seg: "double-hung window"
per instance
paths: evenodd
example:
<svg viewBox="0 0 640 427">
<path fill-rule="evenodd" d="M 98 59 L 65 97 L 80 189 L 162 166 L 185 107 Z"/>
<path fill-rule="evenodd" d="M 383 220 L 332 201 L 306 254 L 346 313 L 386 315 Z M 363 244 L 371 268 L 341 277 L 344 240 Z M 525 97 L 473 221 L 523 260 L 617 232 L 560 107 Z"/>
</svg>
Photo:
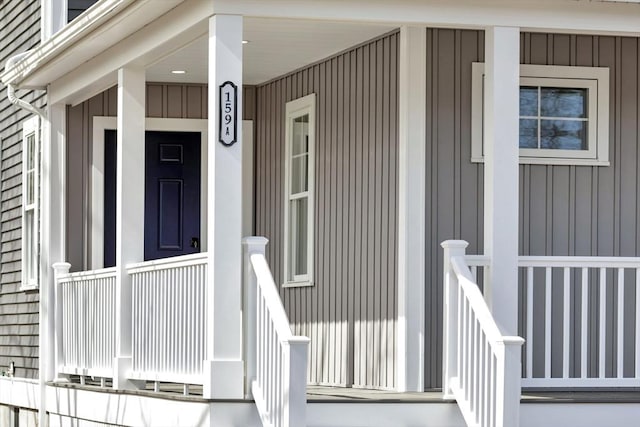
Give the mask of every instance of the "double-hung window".
<svg viewBox="0 0 640 427">
<path fill-rule="evenodd" d="M 39 266 L 38 262 L 39 242 L 39 229 L 38 224 L 40 176 L 39 169 L 40 141 L 40 123 L 38 117 L 33 117 L 25 122 L 23 126 L 22 175 L 22 284 L 22 290 L 37 289 L 39 281 Z"/>
<path fill-rule="evenodd" d="M 607 68 L 554 66 L 520 65 L 519 113 L 519 133 L 520 163 L 541 164 L 589 165 L 604 166 L 608 165 L 609 94 L 609 74 Z M 472 102 L 472 161 L 483 161 L 483 91 L 484 63 L 473 63 Z"/>
<path fill-rule="evenodd" d="M 284 232 L 285 252 L 284 263 L 285 281 L 284 286 L 288 287 L 301 286 L 309 286 L 313 284 L 313 247 L 314 225 L 313 220 L 314 198 L 315 93 L 290 102 L 286 104 L 285 191 L 286 196 L 285 205 L 285 221 Z"/>
</svg>

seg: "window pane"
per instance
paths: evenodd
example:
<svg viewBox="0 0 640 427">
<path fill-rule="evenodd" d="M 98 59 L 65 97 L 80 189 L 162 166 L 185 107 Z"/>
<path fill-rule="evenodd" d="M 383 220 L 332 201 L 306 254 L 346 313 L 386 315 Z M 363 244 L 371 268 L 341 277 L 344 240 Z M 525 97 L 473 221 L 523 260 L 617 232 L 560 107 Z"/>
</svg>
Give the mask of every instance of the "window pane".
<svg viewBox="0 0 640 427">
<path fill-rule="evenodd" d="M 295 194 L 307 191 L 308 187 L 308 154 L 303 154 L 298 157 L 294 157 L 292 160 L 291 183 L 291 194 Z"/>
<path fill-rule="evenodd" d="M 24 202 L 26 205 L 30 205 L 34 203 L 34 192 L 35 194 L 34 187 L 34 176 L 35 172 L 32 170 L 28 172 L 27 171 L 26 179 L 27 177 L 26 188 L 27 186 L 26 199 Z"/>
<path fill-rule="evenodd" d="M 26 211 L 25 214 L 25 242 L 22 243 L 25 245 L 26 260 L 25 261 L 26 270 L 24 273 L 26 277 L 28 283 L 32 282 L 35 278 L 35 265 L 33 249 L 34 227 L 34 211 Z"/>
<path fill-rule="evenodd" d="M 302 116 L 298 117 L 293 120 L 293 144 L 292 155 L 294 155 L 308 152 L 309 119 L 309 115 L 307 114 Z"/>
<path fill-rule="evenodd" d="M 538 116 L 538 87 L 520 87 L 520 116 Z"/>
<path fill-rule="evenodd" d="M 290 214 L 290 236 L 291 240 L 290 244 L 291 252 L 290 256 L 292 276 L 295 276 L 307 274 L 307 229 L 308 199 L 305 197 L 296 200 L 292 200 L 290 204 L 291 209 Z"/>
<path fill-rule="evenodd" d="M 543 87 L 541 90 L 541 115 L 545 117 L 558 117 L 587 118 L 587 89 L 573 88 L 549 88 Z"/>
<path fill-rule="evenodd" d="M 32 134 L 27 137 L 27 148 L 28 162 L 27 169 L 34 169 L 35 167 L 35 136 L 36 135 Z"/>
<path fill-rule="evenodd" d="M 587 122 L 575 120 L 541 120 L 541 148 L 550 149 L 583 150 L 587 150 Z"/>
<path fill-rule="evenodd" d="M 538 119 L 520 119 L 519 132 L 519 148 L 538 148 Z"/>
</svg>

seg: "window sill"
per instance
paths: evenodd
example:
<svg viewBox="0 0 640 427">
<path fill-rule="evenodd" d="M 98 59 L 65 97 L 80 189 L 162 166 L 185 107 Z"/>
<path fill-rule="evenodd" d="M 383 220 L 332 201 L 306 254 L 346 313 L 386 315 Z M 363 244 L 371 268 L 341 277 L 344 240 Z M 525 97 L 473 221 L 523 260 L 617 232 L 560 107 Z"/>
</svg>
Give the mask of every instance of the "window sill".
<svg viewBox="0 0 640 427">
<path fill-rule="evenodd" d="M 33 284 L 29 285 L 21 285 L 21 287 L 19 289 L 20 291 L 25 292 L 38 291 L 39 289 L 39 288 L 38 284 Z"/>
<path fill-rule="evenodd" d="M 290 281 L 292 282 L 287 282 L 282 284 L 283 289 L 284 288 L 292 288 L 305 287 L 309 287 L 314 286 L 314 283 L 310 281 Z"/>
<path fill-rule="evenodd" d="M 537 158 L 533 157 L 519 157 L 519 164 L 549 165 L 568 166 L 610 166 L 610 162 L 594 159 L 566 158 L 547 158 L 541 157 Z M 471 157 L 471 163 L 484 163 L 484 158 Z"/>
</svg>

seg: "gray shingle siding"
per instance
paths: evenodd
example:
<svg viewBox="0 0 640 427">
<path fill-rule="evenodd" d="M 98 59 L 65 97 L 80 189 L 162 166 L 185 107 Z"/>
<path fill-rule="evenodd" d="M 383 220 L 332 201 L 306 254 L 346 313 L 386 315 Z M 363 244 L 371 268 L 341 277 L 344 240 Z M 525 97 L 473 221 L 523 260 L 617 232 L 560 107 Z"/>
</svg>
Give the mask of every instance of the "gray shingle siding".
<svg viewBox="0 0 640 427">
<path fill-rule="evenodd" d="M 22 126 L 23 121 L 30 117 L 29 113 L 14 106 L 7 100 L 6 87 L 1 87 L 0 92 L 0 135 L 1 141 L 0 164 L 0 356 L 0 371 L 4 371 L 12 360 L 16 365 L 16 376 L 30 378 L 37 377 L 38 357 L 38 294 L 20 292 L 21 268 L 21 220 Z M 0 3 L 0 66 L 4 67 L 8 59 L 16 54 L 36 47 L 40 41 L 40 0 L 11 0 Z M 45 102 L 44 92 L 19 91 L 18 95 L 25 100 L 39 106 L 44 106 Z"/>
</svg>

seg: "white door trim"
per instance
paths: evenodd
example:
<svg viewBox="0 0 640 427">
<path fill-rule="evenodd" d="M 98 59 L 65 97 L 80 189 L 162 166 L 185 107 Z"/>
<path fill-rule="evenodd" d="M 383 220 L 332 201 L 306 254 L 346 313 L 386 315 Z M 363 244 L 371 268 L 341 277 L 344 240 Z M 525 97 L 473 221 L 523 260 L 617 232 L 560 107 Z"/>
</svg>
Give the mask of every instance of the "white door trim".
<svg viewBox="0 0 640 427">
<path fill-rule="evenodd" d="M 105 130 L 117 130 L 117 117 L 94 116 L 93 121 L 93 152 L 91 170 L 91 240 L 89 265 L 92 270 L 103 268 L 104 250 L 104 140 Z M 202 119 L 146 118 L 146 131 L 200 132 L 201 136 L 201 243 L 203 252 L 207 251 L 207 178 L 208 120 Z"/>
</svg>

